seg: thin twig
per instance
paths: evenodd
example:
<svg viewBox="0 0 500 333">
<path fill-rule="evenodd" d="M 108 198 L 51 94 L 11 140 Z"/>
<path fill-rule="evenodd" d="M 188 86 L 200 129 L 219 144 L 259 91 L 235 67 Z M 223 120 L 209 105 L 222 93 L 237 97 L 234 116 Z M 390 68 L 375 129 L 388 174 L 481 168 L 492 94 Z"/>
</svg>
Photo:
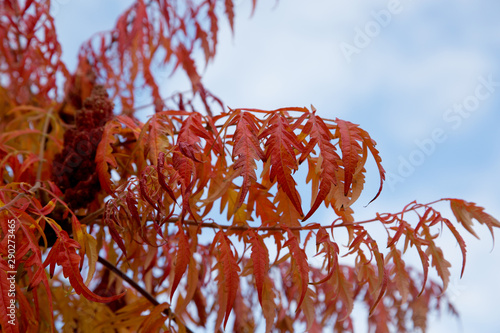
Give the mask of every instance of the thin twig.
<svg viewBox="0 0 500 333">
<path fill-rule="evenodd" d="M 236 226 L 219 224 L 215 222 L 197 222 L 193 220 L 184 220 L 183 224 L 192 226 L 196 226 L 206 228 L 241 231 L 251 230 L 258 231 L 283 231 L 282 225 L 268 226 L 241 226 L 243 225 Z M 360 221 L 348 222 L 344 222 L 337 224 L 334 223 L 341 218 L 337 218 L 331 225 L 323 225 L 319 223 L 314 223 L 302 226 L 292 226 L 286 228 L 293 231 L 312 230 L 323 228 L 335 228 L 349 226 L 354 226 L 373 222 L 381 220 L 378 216 L 374 218 Z M 409 209 L 405 209 L 399 212 L 390 215 L 399 215 L 425 207 L 445 200 L 447 199 L 440 199 L 424 204 L 419 204 Z M 176 218 L 172 218 L 164 221 L 168 223 L 176 223 L 180 220 Z"/>
<path fill-rule="evenodd" d="M 46 139 L 48 132 L 50 116 L 51 116 L 53 110 L 50 108 L 47 113 L 45 119 L 42 132 L 42 140 L 39 151 L 38 155 L 39 163 L 37 171 L 36 179 L 36 183 L 40 183 L 41 179 L 43 163 L 42 162 L 44 159 L 44 155 L 45 149 Z"/>
<path fill-rule="evenodd" d="M 104 266 L 114 273 L 136 290 L 143 296 L 151 303 L 156 306 L 161 305 L 152 295 L 139 285 L 132 279 L 114 265 L 105 259 L 98 255 L 98 261 Z M 167 317 L 171 318 L 177 325 L 181 325 L 185 327 L 187 333 L 195 333 L 190 329 L 183 323 L 182 324 L 181 320 L 168 308 L 163 311 L 163 312 Z"/>
<path fill-rule="evenodd" d="M 101 208 L 87 215 L 83 218 L 80 221 L 81 224 L 87 224 L 91 222 L 92 222 L 98 218 L 104 213 L 105 209 L 104 207 Z"/>
<path fill-rule="evenodd" d="M 144 105 L 138 106 L 134 108 L 126 109 L 125 108 L 122 112 L 126 114 L 129 112 L 133 112 L 150 107 L 152 107 L 155 105 L 154 101 L 153 103 L 149 103 Z M 173 100 L 176 96 L 186 94 L 192 92 L 192 90 L 188 90 L 181 92 L 177 92 L 165 98 L 161 99 L 162 102 L 165 102 L 171 99 Z"/>
<path fill-rule="evenodd" d="M 38 155 L 39 163 L 37 170 L 36 179 L 36 185 L 39 185 L 37 191 L 43 203 L 48 202 L 48 199 L 45 191 L 40 191 L 41 185 L 42 172 L 44 159 L 45 148 L 48 136 L 48 131 L 50 122 L 50 118 L 53 112 L 51 107 L 46 114 L 42 131 L 42 138 L 40 146 Z"/>
<path fill-rule="evenodd" d="M 215 222 L 199 222 L 192 220 L 183 220 L 184 225 L 215 229 L 242 231 L 250 230 L 259 231 L 283 231 L 283 226 L 279 224 L 272 226 L 241 226 L 243 225 L 236 226 L 220 224 Z M 337 218 L 331 225 L 325 225 L 318 223 L 311 223 L 307 225 L 299 226 L 291 226 L 286 228 L 293 231 L 312 230 L 316 230 L 322 228 L 335 228 L 360 225 L 377 221 L 381 221 L 380 216 L 385 214 L 378 214 L 380 215 L 377 217 L 361 221 L 345 222 L 334 224 L 341 219 Z M 408 209 L 404 209 L 399 212 L 391 214 L 395 216 L 416 210 L 442 201 L 446 201 L 448 198 L 443 198 L 424 204 L 418 204 Z M 90 214 L 80 221 L 81 223 L 85 224 L 93 219 L 100 217 L 104 211 L 104 207 Z M 163 222 L 174 224 L 179 222 L 179 218 L 171 218 Z"/>
<path fill-rule="evenodd" d="M 52 107 L 47 113 L 44 123 L 42 131 L 42 136 L 41 143 L 39 148 L 38 155 L 39 164 L 37 169 L 36 178 L 35 184 L 28 190 L 22 193 L 18 193 L 16 197 L 4 206 L 0 207 L 0 211 L 4 210 L 8 210 L 12 206 L 19 200 L 25 197 L 27 193 L 36 192 L 41 186 L 41 180 L 43 164 L 45 148 L 45 144 L 48 130 L 49 126 L 49 119 L 52 113 Z"/>
</svg>

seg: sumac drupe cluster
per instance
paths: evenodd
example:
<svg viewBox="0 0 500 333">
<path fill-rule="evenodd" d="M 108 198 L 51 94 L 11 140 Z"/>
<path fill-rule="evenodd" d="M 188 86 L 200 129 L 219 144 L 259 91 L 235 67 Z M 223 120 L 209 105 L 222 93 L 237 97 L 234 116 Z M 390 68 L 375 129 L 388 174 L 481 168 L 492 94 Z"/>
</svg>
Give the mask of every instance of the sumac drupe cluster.
<svg viewBox="0 0 500 333">
<path fill-rule="evenodd" d="M 112 117 L 113 111 L 113 103 L 110 101 L 109 96 L 103 86 L 98 85 L 94 87 L 91 96 L 85 100 L 82 108 L 76 112 L 75 119 L 75 127 L 68 129 L 64 135 L 64 148 L 62 152 L 56 155 L 52 166 L 53 178 L 55 182 L 64 193 L 66 202 L 72 209 L 82 208 L 86 207 L 95 197 L 95 196 L 101 189 L 98 177 L 95 171 L 96 167 L 95 158 L 97 147 L 102 137 L 103 129 L 106 122 Z"/>
</svg>

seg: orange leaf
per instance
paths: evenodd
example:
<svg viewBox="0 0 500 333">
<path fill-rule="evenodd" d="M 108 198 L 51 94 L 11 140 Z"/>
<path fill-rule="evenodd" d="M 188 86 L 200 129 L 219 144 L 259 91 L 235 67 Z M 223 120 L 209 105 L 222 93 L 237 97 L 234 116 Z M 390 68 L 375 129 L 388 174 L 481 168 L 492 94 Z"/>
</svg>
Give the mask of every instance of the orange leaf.
<svg viewBox="0 0 500 333">
<path fill-rule="evenodd" d="M 259 135 L 260 139 L 267 137 L 265 144 L 266 150 L 266 159 L 270 159 L 271 163 L 270 180 L 273 182 L 276 178 L 279 185 L 287 195 L 299 214 L 303 217 L 303 212 L 301 206 L 300 197 L 295 187 L 296 184 L 291 174 L 293 169 L 295 172 L 298 168 L 295 150 L 302 152 L 304 148 L 302 144 L 298 141 L 289 124 L 287 119 L 283 116 L 276 112 L 269 121 L 270 126 Z"/>
<path fill-rule="evenodd" d="M 451 265 L 444 257 L 442 249 L 437 246 L 434 241 L 435 236 L 430 234 L 430 230 L 428 226 L 424 224 L 422 227 L 422 232 L 425 238 L 428 242 L 428 244 L 425 254 L 431 257 L 431 264 L 436 270 L 436 271 L 443 282 L 443 291 L 446 290 L 447 286 L 449 282 L 450 274 L 450 269 Z"/>
<path fill-rule="evenodd" d="M 329 235 L 324 227 L 320 227 L 316 235 L 316 244 L 317 248 L 322 244 L 322 250 L 318 252 L 318 255 L 323 253 L 326 257 L 328 273 L 322 280 L 314 283 L 315 284 L 319 284 L 324 282 L 330 279 L 335 271 L 338 269 L 338 260 L 339 248 L 337 244 L 331 240 Z"/>
<path fill-rule="evenodd" d="M 219 313 L 216 326 L 217 328 L 220 324 L 222 318 L 221 314 L 225 312 L 224 327 L 226 326 L 229 315 L 233 307 L 239 285 L 239 277 L 238 273 L 240 269 L 235 256 L 232 251 L 231 246 L 232 244 L 228 237 L 220 230 L 215 236 L 212 245 L 219 244 L 217 253 L 218 261 L 222 266 L 218 277 L 219 283 L 223 283 L 223 298 L 223 303 L 227 303 L 225 309 L 219 303 Z"/>
<path fill-rule="evenodd" d="M 309 265 L 307 260 L 307 256 L 304 250 L 300 246 L 297 239 L 290 229 L 285 227 L 289 237 L 283 246 L 288 246 L 291 255 L 294 261 L 299 274 L 301 286 L 301 295 L 297 307 L 297 311 L 299 311 L 301 305 L 306 295 L 308 285 L 309 281 Z"/>
<path fill-rule="evenodd" d="M 336 271 L 334 282 L 333 282 L 336 287 L 336 293 L 337 297 L 343 304 L 344 310 L 339 313 L 339 317 L 338 321 L 342 321 L 349 317 L 349 316 L 352 311 L 353 307 L 354 293 L 353 286 L 349 279 L 344 275 L 343 268 L 346 266 L 341 266 Z"/>
<path fill-rule="evenodd" d="M 194 112 L 190 114 L 190 116 L 183 121 L 181 129 L 179 130 L 179 134 L 177 139 L 177 143 L 181 149 L 190 150 L 190 154 L 198 153 L 200 150 L 200 142 L 202 138 L 206 140 L 208 146 L 213 147 L 216 153 L 221 153 L 221 148 L 214 138 L 213 133 L 208 131 L 204 126 L 202 122 L 201 114 Z M 193 158 L 187 155 L 185 156 Z"/>
<path fill-rule="evenodd" d="M 275 292 L 273 291 L 273 287 L 272 280 L 268 277 L 266 277 L 263 287 L 262 300 L 262 309 L 263 315 L 266 321 L 266 328 L 265 332 L 267 333 L 271 332 L 276 314 L 276 305 L 274 300 L 275 298 Z"/>
<path fill-rule="evenodd" d="M 369 203 L 370 203 L 376 199 L 380 194 L 382 190 L 383 184 L 384 179 L 385 181 L 385 171 L 381 163 L 382 160 L 379 154 L 379 151 L 375 148 L 376 142 L 372 139 L 371 138 L 368 133 L 360 128 L 359 129 L 359 133 L 363 140 L 363 143 L 367 146 L 375 160 L 377 167 L 379 171 L 380 181 L 380 183 L 378 191 L 374 197 Z"/>
<path fill-rule="evenodd" d="M 396 247 L 391 247 L 391 250 L 386 259 L 392 258 L 394 265 L 389 273 L 390 275 L 394 274 L 395 282 L 402 299 L 402 303 L 406 303 L 410 288 L 410 278 L 409 274 L 405 268 L 405 263 L 402 259 L 401 251 L 395 248 Z"/>
<path fill-rule="evenodd" d="M 175 50 L 175 54 L 177 58 L 177 62 L 175 68 L 181 65 L 186 73 L 190 79 L 194 91 L 196 91 L 201 81 L 201 78 L 197 71 L 196 66 L 194 61 L 191 57 L 190 52 L 183 44 L 179 44 Z"/>
<path fill-rule="evenodd" d="M 419 296 L 422 294 L 425 289 L 425 286 L 427 282 L 429 266 L 429 258 L 426 253 L 422 250 L 422 245 L 427 245 L 427 242 L 418 238 L 414 237 L 413 233 L 411 232 L 407 232 L 406 235 L 406 239 L 411 242 L 415 246 L 421 260 L 424 276 L 422 286 L 422 288 L 419 294 Z"/>
<path fill-rule="evenodd" d="M 205 64 L 209 64 L 208 63 L 210 59 L 211 55 L 210 47 L 208 39 L 208 35 L 206 31 L 202 29 L 202 28 L 198 22 L 195 22 L 196 30 L 196 38 L 201 41 L 201 45 L 204 52 L 205 58 Z"/>
<path fill-rule="evenodd" d="M 483 207 L 478 206 L 474 203 L 458 199 L 445 199 L 450 201 L 450 205 L 453 212 L 458 222 L 462 224 L 467 231 L 479 239 L 472 227 L 473 225 L 472 219 L 476 219 L 479 223 L 484 224 L 488 227 L 493 238 L 494 238 L 493 227 L 500 228 L 500 222 L 485 212 Z"/>
<path fill-rule="evenodd" d="M 79 271 L 80 256 L 76 253 L 76 249 L 80 248 L 80 244 L 68 236 L 67 232 L 63 230 L 59 230 L 57 224 L 55 227 L 51 221 L 50 224 L 58 236 L 56 241 L 49 253 L 44 263 L 44 267 L 50 265 L 50 271 L 52 276 L 56 264 L 62 266 L 64 277 L 68 278 L 71 285 L 77 294 L 82 295 L 89 300 L 96 302 L 107 303 L 115 300 L 123 296 L 126 292 L 110 297 L 102 297 L 93 293 L 84 283 Z"/>
<path fill-rule="evenodd" d="M 377 243 L 367 234 L 367 239 L 366 243 L 369 247 L 372 253 L 376 260 L 378 271 L 378 276 L 380 283 L 380 289 L 378 297 L 372 305 L 369 312 L 371 315 L 376 307 L 382 299 L 387 289 L 389 277 L 388 278 L 388 273 L 386 269 L 384 263 L 385 265 L 384 255 L 379 251 Z"/>
<path fill-rule="evenodd" d="M 253 266 L 253 273 L 255 278 L 255 282 L 258 294 L 260 304 L 263 306 L 262 297 L 263 290 L 263 286 L 269 270 L 269 253 L 267 248 L 263 241 L 262 237 L 251 229 L 249 229 L 248 233 L 250 242 L 252 246 L 252 251 L 251 255 Z"/>
<path fill-rule="evenodd" d="M 250 188 L 247 208 L 248 208 L 250 214 L 252 214 L 255 205 L 255 215 L 261 219 L 262 225 L 272 225 L 276 223 L 280 220 L 280 216 L 278 215 L 276 207 L 270 199 L 273 196 L 269 193 L 268 189 L 257 183 Z"/>
<path fill-rule="evenodd" d="M 462 278 L 464 272 L 466 261 L 466 245 L 464 240 L 453 225 L 448 219 L 444 218 L 445 219 L 442 219 L 445 224 L 452 233 L 456 239 L 460 247 L 462 254 L 462 263 L 461 276 Z"/>
<path fill-rule="evenodd" d="M 230 23 L 231 31 L 234 31 L 234 5 L 232 0 L 225 0 L 225 8 L 226 14 Z"/>
<path fill-rule="evenodd" d="M 166 169 L 165 164 L 165 154 L 164 152 L 160 152 L 158 157 L 157 168 L 158 177 L 158 181 L 160 185 L 167 193 L 174 202 L 176 202 L 177 201 L 174 193 L 172 189 L 167 183 L 166 177 L 163 173 L 164 169 Z"/>
<path fill-rule="evenodd" d="M 401 222 L 395 234 L 390 241 L 387 246 L 387 248 L 391 247 L 396 243 L 397 243 L 401 236 L 409 226 L 411 229 L 411 226 L 405 221 L 401 221 Z"/>
<path fill-rule="evenodd" d="M 338 169 L 338 165 L 337 161 L 341 159 L 335 151 L 335 147 L 331 142 L 332 134 L 322 119 L 313 113 L 310 117 L 308 121 L 304 126 L 302 133 L 310 135 L 311 139 L 305 149 L 299 161 L 300 164 L 310 153 L 317 144 L 319 146 L 321 157 L 320 162 L 321 171 L 319 177 L 321 180 L 319 187 L 319 191 L 313 204 L 312 205 L 310 210 L 303 220 L 307 220 L 317 209 L 321 203 L 327 196 L 333 186 L 337 185 L 336 170 Z"/>
<path fill-rule="evenodd" d="M 279 221 L 279 224 L 284 225 L 291 227 L 299 227 L 300 223 L 299 222 L 302 216 L 298 211 L 282 188 L 279 187 L 274 199 L 274 204 L 276 207 L 276 211 L 279 215 L 279 219 L 275 222 Z"/>
<path fill-rule="evenodd" d="M 115 134 L 120 127 L 118 123 L 114 121 L 109 121 L 111 122 L 106 123 L 102 137 L 102 138 L 98 145 L 95 159 L 96 165 L 96 171 L 98 175 L 101 186 L 108 194 L 113 195 L 113 191 L 111 187 L 112 183 L 109 171 L 108 170 L 108 163 L 115 168 L 117 167 L 117 162 L 113 154 L 113 150 L 112 145 L 116 143 L 117 141 Z"/>
<path fill-rule="evenodd" d="M 139 328 L 139 332 L 160 332 L 162 328 L 165 324 L 167 318 L 164 314 L 165 310 L 169 309 L 170 305 L 167 303 L 163 303 L 158 305 L 157 305 L 151 310 L 149 314 Z"/>
<path fill-rule="evenodd" d="M 179 230 L 177 233 L 176 237 L 178 241 L 178 248 L 176 257 L 174 278 L 171 291 L 170 298 L 171 299 L 179 283 L 187 268 L 188 264 L 190 260 L 191 254 L 189 247 L 189 243 L 187 238 L 180 224 L 179 226 Z"/>
<path fill-rule="evenodd" d="M 357 141 L 361 141 L 362 139 L 359 134 L 359 130 L 358 125 L 336 118 L 335 121 L 338 126 L 338 133 L 339 141 L 342 153 L 342 159 L 345 173 L 344 180 L 344 196 L 347 196 L 352 183 L 353 176 L 359 160 L 360 155 L 362 151 L 361 147 Z"/>
<path fill-rule="evenodd" d="M 241 112 L 238 116 L 234 117 L 231 124 L 236 124 L 236 129 L 233 138 L 234 143 L 232 157 L 236 161 L 233 166 L 234 169 L 239 171 L 239 175 L 243 177 L 239 198 L 236 206 L 237 208 L 241 206 L 251 184 L 257 180 L 255 172 L 256 167 L 255 159 L 264 160 L 265 156 L 260 146 L 259 140 L 257 135 L 259 131 L 258 127 L 256 125 L 257 119 L 251 114 L 247 112 Z"/>
</svg>

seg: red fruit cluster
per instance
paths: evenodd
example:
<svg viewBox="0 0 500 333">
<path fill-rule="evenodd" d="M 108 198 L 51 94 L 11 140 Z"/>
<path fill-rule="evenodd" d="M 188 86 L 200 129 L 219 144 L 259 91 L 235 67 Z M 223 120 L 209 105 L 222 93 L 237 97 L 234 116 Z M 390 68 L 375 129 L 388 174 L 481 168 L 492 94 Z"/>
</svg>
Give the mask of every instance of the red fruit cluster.
<svg viewBox="0 0 500 333">
<path fill-rule="evenodd" d="M 62 152 L 56 155 L 52 167 L 52 172 L 54 181 L 65 194 L 65 201 L 72 209 L 82 208 L 86 207 L 95 197 L 95 196 L 101 189 L 98 177 L 95 171 L 96 168 L 95 159 L 97 148 L 102 136 L 105 123 L 112 118 L 113 110 L 113 103 L 109 100 L 109 96 L 103 86 L 95 86 L 92 91 L 91 96 L 84 101 L 83 108 L 76 112 L 75 121 L 75 128 L 68 129 L 64 135 L 64 148 Z"/>
</svg>

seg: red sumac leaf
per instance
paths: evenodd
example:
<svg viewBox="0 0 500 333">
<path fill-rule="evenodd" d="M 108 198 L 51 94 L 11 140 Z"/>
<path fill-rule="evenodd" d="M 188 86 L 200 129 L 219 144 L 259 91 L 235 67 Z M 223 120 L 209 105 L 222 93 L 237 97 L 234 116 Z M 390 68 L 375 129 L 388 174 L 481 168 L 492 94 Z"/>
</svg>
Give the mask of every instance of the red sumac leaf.
<svg viewBox="0 0 500 333">
<path fill-rule="evenodd" d="M 250 228 L 248 233 L 250 242 L 252 246 L 252 251 L 251 255 L 253 266 L 253 271 L 260 304 L 262 305 L 262 298 L 263 286 L 269 270 L 269 253 L 267 248 L 263 241 L 262 237 L 251 229 Z"/>
<path fill-rule="evenodd" d="M 442 220 L 448 228 L 452 233 L 457 241 L 460 247 L 462 254 L 462 263 L 461 276 L 462 278 L 464 272 L 466 261 L 466 251 L 467 253 L 465 241 L 453 225 L 448 219 L 444 218 Z"/>
<path fill-rule="evenodd" d="M 171 291 L 170 298 L 171 299 L 180 281 L 186 270 L 191 257 L 191 251 L 190 251 L 188 239 L 183 230 L 181 225 L 179 225 L 179 229 L 176 235 L 176 239 L 178 240 L 178 247 L 176 257 L 175 267 L 174 274 L 174 278 Z"/>
<path fill-rule="evenodd" d="M 222 271 L 218 272 L 223 276 L 218 277 L 219 283 L 223 283 L 223 285 L 219 287 L 224 288 L 224 290 L 226 309 L 219 308 L 219 314 L 225 312 L 224 327 L 225 327 L 234 303 L 239 285 L 239 277 L 238 273 L 240 269 L 235 256 L 231 248 L 232 244 L 228 237 L 224 233 L 223 231 L 219 231 L 214 238 L 212 245 L 219 244 L 217 254 L 218 261 L 222 266 Z M 219 319 L 217 321 L 219 324 Z"/>
<path fill-rule="evenodd" d="M 470 233 L 479 239 L 472 227 L 473 225 L 472 219 L 476 219 L 479 223 L 484 224 L 488 227 L 493 238 L 494 238 L 493 227 L 500 228 L 500 222 L 485 212 L 483 207 L 478 206 L 474 203 L 458 199 L 445 199 L 450 201 L 450 205 L 453 213 L 460 224 Z"/>
<path fill-rule="evenodd" d="M 319 246 L 322 245 L 323 249 L 317 253 L 318 255 L 324 253 L 328 264 L 327 269 L 328 267 L 328 274 L 320 281 L 313 283 L 315 284 L 319 284 L 324 282 L 328 280 L 332 277 L 334 272 L 338 269 L 338 255 L 340 250 L 337 244 L 331 240 L 329 235 L 324 227 L 320 227 L 316 235 L 316 243 L 317 251 L 319 250 Z"/>
<path fill-rule="evenodd" d="M 297 311 L 299 310 L 302 303 L 306 295 L 308 285 L 309 281 L 309 265 L 307 260 L 307 256 L 303 248 L 301 248 L 297 239 L 290 229 L 286 228 L 288 236 L 288 240 L 285 242 L 284 246 L 288 246 L 291 255 L 295 263 L 300 279 L 301 291 L 301 295 L 297 307 Z"/>
<path fill-rule="evenodd" d="M 44 263 L 45 267 L 50 265 L 50 271 L 52 275 L 56 264 L 62 266 L 64 277 L 68 278 L 71 285 L 77 294 L 82 295 L 86 298 L 91 301 L 105 303 L 113 301 L 123 296 L 126 292 L 110 297 L 102 297 L 94 293 L 84 284 L 83 279 L 80 274 L 79 266 L 81 257 L 76 253 L 76 249 L 80 248 L 80 244 L 69 237 L 65 230 L 58 230 L 58 227 L 51 224 L 58 237 L 47 257 Z"/>
<path fill-rule="evenodd" d="M 116 121 L 111 121 L 106 123 L 102 137 L 97 148 L 95 160 L 96 164 L 96 171 L 98 175 L 101 186 L 108 194 L 113 195 L 114 193 L 111 187 L 112 183 L 109 171 L 108 170 L 108 164 L 115 168 L 117 167 L 117 162 L 113 154 L 113 150 L 112 145 L 116 143 L 118 139 L 115 137 L 116 131 L 121 127 Z"/>
<path fill-rule="evenodd" d="M 385 181 L 385 171 L 381 163 L 382 159 L 379 154 L 379 151 L 375 148 L 376 142 L 372 139 L 371 138 L 367 132 L 360 128 L 359 129 L 359 133 L 363 140 L 363 143 L 367 146 L 375 160 L 379 173 L 380 181 L 380 183 L 378 191 L 374 197 L 369 203 L 370 203 L 376 199 L 380 194 L 382 190 L 384 179 Z"/>
<path fill-rule="evenodd" d="M 256 181 L 255 169 L 257 168 L 255 161 L 256 159 L 264 160 L 265 156 L 260 146 L 259 140 L 257 135 L 259 130 L 256 124 L 257 120 L 255 116 L 247 112 L 242 112 L 232 119 L 231 124 L 236 124 L 236 128 L 233 139 L 234 143 L 232 157 L 235 161 L 233 168 L 238 171 L 243 178 L 241 189 L 236 207 L 238 208 L 242 205 L 249 188 L 254 180 Z"/>
<path fill-rule="evenodd" d="M 352 183 L 353 176 L 359 160 L 362 149 L 357 141 L 360 141 L 359 130 L 358 125 L 337 118 L 335 121 L 338 127 L 338 134 L 341 150 L 345 176 L 344 177 L 344 195 L 347 196 Z"/>
<path fill-rule="evenodd" d="M 270 159 L 271 163 L 270 180 L 273 181 L 277 178 L 278 184 L 286 194 L 299 214 L 303 216 L 301 205 L 300 197 L 295 187 L 296 183 L 291 174 L 298 169 L 298 164 L 296 158 L 296 151 L 300 153 L 304 148 L 291 129 L 287 119 L 276 111 L 269 121 L 269 127 L 259 135 L 260 139 L 267 137 L 265 144 L 266 149 L 265 153 L 266 159 Z"/>
<path fill-rule="evenodd" d="M 326 198 L 333 186 L 337 186 L 336 172 L 340 158 L 335 151 L 335 146 L 330 142 L 333 136 L 323 120 L 312 112 L 309 119 L 303 128 L 302 133 L 309 135 L 311 139 L 305 149 L 299 161 L 300 164 L 310 153 L 316 144 L 319 145 L 321 157 L 321 171 L 319 177 L 321 180 L 319 187 L 319 191 L 313 204 L 312 205 L 310 210 L 303 220 L 307 220 L 318 208 L 323 200 Z"/>
<path fill-rule="evenodd" d="M 176 202 L 176 198 L 174 193 L 171 187 L 167 184 L 165 174 L 164 176 L 163 171 L 165 168 L 165 154 L 164 152 L 160 152 L 158 158 L 157 170 L 158 174 L 158 181 L 160 185 L 167 193 L 174 202 Z"/>
<path fill-rule="evenodd" d="M 225 8 L 226 14 L 228 18 L 230 25 L 232 31 L 234 31 L 234 5 L 232 0 L 225 0 Z"/>
</svg>

